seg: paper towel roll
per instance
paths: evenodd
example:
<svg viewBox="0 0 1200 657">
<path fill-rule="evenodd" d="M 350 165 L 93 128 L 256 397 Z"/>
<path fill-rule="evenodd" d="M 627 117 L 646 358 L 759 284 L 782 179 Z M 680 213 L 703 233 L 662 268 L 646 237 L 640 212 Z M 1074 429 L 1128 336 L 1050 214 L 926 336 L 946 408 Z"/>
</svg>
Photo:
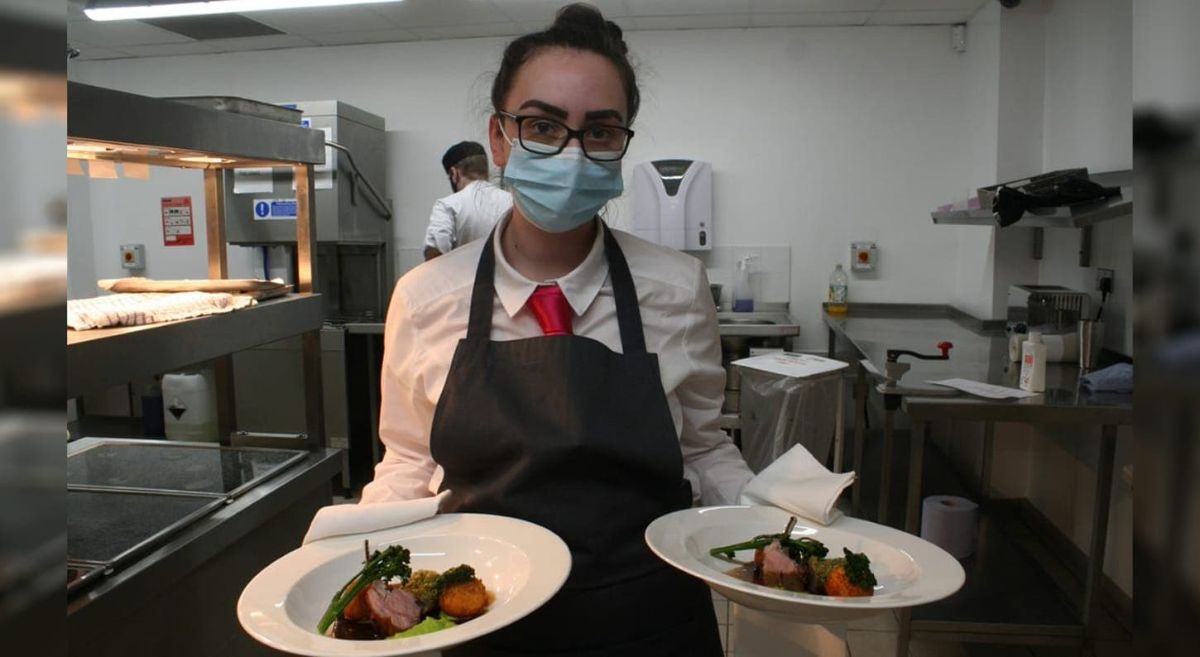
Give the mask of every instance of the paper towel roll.
<svg viewBox="0 0 1200 657">
<path fill-rule="evenodd" d="M 937 495 L 926 497 L 923 501 L 922 510 L 921 537 L 945 550 L 956 558 L 963 559 L 974 553 L 978 530 L 978 505 L 968 499 L 956 496 Z"/>
</svg>

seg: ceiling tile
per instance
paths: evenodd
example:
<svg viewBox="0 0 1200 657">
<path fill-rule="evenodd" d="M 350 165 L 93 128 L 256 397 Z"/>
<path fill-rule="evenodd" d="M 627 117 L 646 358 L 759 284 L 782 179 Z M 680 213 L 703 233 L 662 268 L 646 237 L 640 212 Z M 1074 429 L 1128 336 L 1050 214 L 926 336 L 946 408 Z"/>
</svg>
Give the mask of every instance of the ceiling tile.
<svg viewBox="0 0 1200 657">
<path fill-rule="evenodd" d="M 206 40 L 205 43 L 223 52 L 229 52 L 276 49 L 312 46 L 316 44 L 311 40 L 300 36 L 284 34 L 230 39 L 222 39 Z"/>
<path fill-rule="evenodd" d="M 510 20 L 491 0 L 450 0 L 416 1 L 408 0 L 404 2 L 381 4 L 370 8 L 375 12 L 383 16 L 395 26 L 404 29 L 411 29 L 421 27 L 467 25 L 482 25 L 503 22 Z"/>
<path fill-rule="evenodd" d="M 507 16 L 520 24 L 531 22 L 544 26 L 551 23 L 557 11 L 565 4 L 563 0 L 494 0 L 495 7 Z M 586 3 L 593 5 L 608 19 L 627 16 L 631 15 L 629 6 L 635 0 L 590 0 Z"/>
<path fill-rule="evenodd" d="M 504 21 L 506 22 L 474 25 L 434 26 L 429 27 L 413 28 L 414 33 L 425 39 L 445 39 L 508 36 L 512 36 L 524 33 L 520 27 L 512 21 Z"/>
<path fill-rule="evenodd" d="M 878 10 L 885 11 L 903 11 L 964 10 L 970 11 L 972 14 L 984 4 L 993 0 L 882 0 Z"/>
<path fill-rule="evenodd" d="M 208 45 L 207 42 L 198 41 L 187 43 L 131 46 L 127 46 L 121 49 L 135 57 L 148 57 L 216 53 L 221 51 Z"/>
<path fill-rule="evenodd" d="M 393 26 L 386 16 L 367 7 L 327 7 L 303 9 L 262 11 L 251 14 L 254 20 L 266 24 L 290 34 L 304 35 L 326 33 L 343 33 L 357 31 L 377 31 Z"/>
<path fill-rule="evenodd" d="M 873 13 L 865 10 L 856 12 L 816 12 L 773 14 L 753 14 L 751 23 L 753 27 L 785 27 L 808 26 L 833 26 L 864 25 Z"/>
<path fill-rule="evenodd" d="M 640 16 L 633 19 L 634 24 L 641 30 L 703 29 L 736 28 L 742 28 L 749 27 L 750 14 L 742 13 L 743 14 L 725 15 L 664 16 Z"/>
<path fill-rule="evenodd" d="M 342 45 L 412 41 L 420 37 L 408 30 L 394 28 L 386 30 L 378 30 L 325 34 L 304 35 L 309 39 L 321 45 Z"/>
<path fill-rule="evenodd" d="M 877 11 L 872 15 L 867 24 L 872 25 L 928 25 L 953 24 L 966 22 L 975 12 L 969 10 L 942 10 L 938 11 Z"/>
<path fill-rule="evenodd" d="M 784 13 L 872 11 L 878 8 L 883 0 L 750 0 L 750 12 L 755 13 Z"/>
<path fill-rule="evenodd" d="M 189 38 L 160 28 L 137 21 L 117 21 L 99 22 L 88 20 L 80 22 L 70 22 L 67 26 L 69 40 L 76 40 L 102 46 L 118 48 L 122 46 L 191 42 Z"/>
<path fill-rule="evenodd" d="M 707 14 L 735 14 L 749 12 L 749 0 L 626 0 L 629 7 L 630 15 L 637 17 L 646 16 L 691 16 Z"/>
</svg>

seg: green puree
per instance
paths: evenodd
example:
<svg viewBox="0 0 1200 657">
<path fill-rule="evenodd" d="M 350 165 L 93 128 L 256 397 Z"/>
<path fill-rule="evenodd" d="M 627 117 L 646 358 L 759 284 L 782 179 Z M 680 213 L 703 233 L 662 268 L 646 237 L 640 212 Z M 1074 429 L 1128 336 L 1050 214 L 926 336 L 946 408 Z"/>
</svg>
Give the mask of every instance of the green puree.
<svg viewBox="0 0 1200 657">
<path fill-rule="evenodd" d="M 427 634 L 449 628 L 454 626 L 458 623 L 455 619 L 449 616 L 443 615 L 437 618 L 431 616 L 426 618 L 409 629 L 391 636 L 392 639 L 412 637 Z"/>
</svg>

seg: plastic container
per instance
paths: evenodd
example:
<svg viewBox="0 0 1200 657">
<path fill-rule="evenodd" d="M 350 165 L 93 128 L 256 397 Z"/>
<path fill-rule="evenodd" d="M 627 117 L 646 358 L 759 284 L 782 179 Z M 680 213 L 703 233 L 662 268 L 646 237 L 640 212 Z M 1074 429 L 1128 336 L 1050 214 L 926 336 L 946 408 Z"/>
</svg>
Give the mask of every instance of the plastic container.
<svg viewBox="0 0 1200 657">
<path fill-rule="evenodd" d="M 155 381 L 145 387 L 141 396 L 142 416 L 142 436 L 148 438 L 161 438 L 165 436 L 163 392 L 162 394 L 161 378 L 155 376 Z"/>
<path fill-rule="evenodd" d="M 756 256 L 747 256 L 738 260 L 733 289 L 733 302 L 732 311 L 737 312 L 754 312 L 754 297 L 750 273 L 750 264 Z"/>
<path fill-rule="evenodd" d="M 830 277 L 828 292 L 828 302 L 826 306 L 826 311 L 832 315 L 842 315 L 847 313 L 848 309 L 848 276 L 840 263 L 837 263 Z"/>
<path fill-rule="evenodd" d="M 163 375 L 162 386 L 165 436 L 169 440 L 218 442 L 219 438 L 217 426 L 217 400 L 215 380 L 210 371 L 198 371 Z"/>
<path fill-rule="evenodd" d="M 1064 362 L 1076 363 L 1079 356 L 1079 347 L 1078 334 L 1074 332 L 1055 334 L 1046 334 L 1041 337 L 1046 347 L 1046 363 Z"/>
<path fill-rule="evenodd" d="M 1030 392 L 1041 392 L 1045 391 L 1046 346 L 1042 341 L 1041 332 L 1031 331 L 1027 339 L 1022 346 L 1022 356 L 1020 376 L 1020 389 Z"/>
</svg>

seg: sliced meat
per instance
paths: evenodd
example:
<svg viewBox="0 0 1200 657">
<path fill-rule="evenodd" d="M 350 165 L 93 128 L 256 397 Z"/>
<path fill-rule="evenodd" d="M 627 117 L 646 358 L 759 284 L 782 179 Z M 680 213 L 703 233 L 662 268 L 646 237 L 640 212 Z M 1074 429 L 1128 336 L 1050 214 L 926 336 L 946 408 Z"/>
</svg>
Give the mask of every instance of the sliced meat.
<svg viewBox="0 0 1200 657">
<path fill-rule="evenodd" d="M 804 590 L 807 577 L 807 569 L 793 560 L 777 541 L 772 541 L 763 551 L 761 566 L 761 577 L 764 585 L 798 591 Z"/>
<path fill-rule="evenodd" d="M 369 612 L 371 619 L 383 634 L 387 636 L 407 630 L 420 621 L 421 610 L 414 596 L 406 590 L 389 588 L 383 581 L 375 581 L 364 592 L 364 602 Z"/>
<path fill-rule="evenodd" d="M 352 622 L 363 621 L 369 621 L 371 617 L 369 609 L 367 608 L 365 599 L 368 588 L 359 592 L 355 597 L 342 611 L 341 618 Z"/>
</svg>

